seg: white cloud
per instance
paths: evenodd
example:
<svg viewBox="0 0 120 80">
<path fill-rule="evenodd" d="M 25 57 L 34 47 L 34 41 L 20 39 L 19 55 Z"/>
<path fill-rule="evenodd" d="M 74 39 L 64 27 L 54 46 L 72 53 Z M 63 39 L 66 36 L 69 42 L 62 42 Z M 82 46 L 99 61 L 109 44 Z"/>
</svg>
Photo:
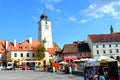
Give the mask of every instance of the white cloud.
<svg viewBox="0 0 120 80">
<path fill-rule="evenodd" d="M 120 6 L 120 0 L 90 0 L 91 2 L 92 3 L 88 6 L 89 7 L 82 12 L 83 14 L 84 16 L 84 14 L 88 16 L 90 16 L 96 18 L 104 17 L 105 15 L 112 16 L 114 18 L 120 18 L 120 8 L 119 10 Z"/>
<path fill-rule="evenodd" d="M 52 11 L 55 9 L 53 5 L 54 4 L 46 4 L 48 3 L 45 4 L 46 8 L 47 8 Z"/>
<path fill-rule="evenodd" d="M 44 4 L 46 8 L 52 11 L 61 12 L 61 10 L 57 8 L 55 8 L 54 4 L 61 2 L 63 0 L 40 0 L 40 2 Z"/>
<path fill-rule="evenodd" d="M 76 22 L 77 20 L 75 17 L 71 16 L 70 15 L 69 20 L 72 21 Z"/>
<path fill-rule="evenodd" d="M 84 19 L 80 21 L 80 22 L 84 23 L 88 21 Z"/>
<path fill-rule="evenodd" d="M 96 6 L 96 4 L 91 4 L 93 5 L 89 5 L 90 10 L 91 9 L 94 9 Z"/>
<path fill-rule="evenodd" d="M 71 16 L 67 19 L 76 23 L 81 23 L 79 22 L 84 23 L 88 21 L 84 19 L 80 20 L 73 16 Z"/>
</svg>

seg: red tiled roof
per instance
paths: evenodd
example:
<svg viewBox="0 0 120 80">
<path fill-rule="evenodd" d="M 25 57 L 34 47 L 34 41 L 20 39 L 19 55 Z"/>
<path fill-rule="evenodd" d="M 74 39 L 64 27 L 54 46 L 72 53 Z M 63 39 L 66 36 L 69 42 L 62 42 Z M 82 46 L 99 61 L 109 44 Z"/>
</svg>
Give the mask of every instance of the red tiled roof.
<svg viewBox="0 0 120 80">
<path fill-rule="evenodd" d="M 49 54 L 55 54 L 55 52 L 53 48 L 48 48 L 47 50 Z"/>
<path fill-rule="evenodd" d="M 53 54 L 57 53 L 55 52 L 60 52 L 61 50 L 55 42 L 53 42 L 53 48 L 49 48 L 47 49 L 48 53 Z"/>
<path fill-rule="evenodd" d="M 34 49 L 34 47 L 36 47 L 41 44 L 40 41 L 36 40 L 32 40 L 32 44 L 29 43 L 29 40 L 26 40 L 20 43 L 17 43 L 16 41 L 16 47 L 14 46 L 14 42 L 8 42 L 8 46 L 7 44 L 8 48 L 7 46 L 7 51 L 29 51 Z M 48 48 L 48 50 L 47 51 L 51 54 L 55 54 L 56 51 L 61 51 L 61 50 L 55 42 L 53 42 L 53 48 Z M 0 54 L 1 54 L 5 53 L 6 49 L 6 41 L 4 40 L 0 40 Z"/>
<path fill-rule="evenodd" d="M 6 41 L 4 40 L 0 40 L 0 44 L 5 44 Z"/>
<path fill-rule="evenodd" d="M 11 51 L 13 49 L 14 45 L 12 42 L 8 42 L 8 51 Z"/>
<path fill-rule="evenodd" d="M 120 34 L 96 34 L 94 35 L 88 35 L 88 36 L 93 43 L 107 42 L 120 42 Z"/>
<path fill-rule="evenodd" d="M 81 44 L 81 42 L 79 43 L 68 44 L 64 45 L 64 47 L 62 53 L 78 53 L 82 52 L 87 53 L 85 52 L 90 52 L 90 47 L 89 49 L 88 43 L 84 42 L 86 43 L 82 42 Z"/>
<path fill-rule="evenodd" d="M 61 50 L 55 42 L 53 42 L 53 45 L 54 51 L 60 52 Z"/>
<path fill-rule="evenodd" d="M 0 54 L 5 53 L 5 50 L 3 45 L 0 45 Z"/>
<path fill-rule="evenodd" d="M 0 40 L 0 54 L 1 54 L 5 53 L 5 40 Z"/>
<path fill-rule="evenodd" d="M 32 45 L 31 43 L 30 45 L 28 40 L 23 41 L 25 42 L 20 43 L 16 43 L 16 47 L 15 48 L 13 44 L 13 46 L 9 46 L 10 50 L 12 50 L 15 51 L 13 50 L 18 51 L 23 51 L 34 50 L 32 49 L 40 44 L 41 43 L 37 40 L 32 40 Z"/>
</svg>

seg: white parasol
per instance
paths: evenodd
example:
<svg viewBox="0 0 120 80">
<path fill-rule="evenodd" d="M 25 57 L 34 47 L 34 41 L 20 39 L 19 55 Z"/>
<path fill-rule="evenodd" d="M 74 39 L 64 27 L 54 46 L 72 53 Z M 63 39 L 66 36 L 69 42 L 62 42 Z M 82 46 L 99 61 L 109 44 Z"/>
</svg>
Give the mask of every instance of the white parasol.
<svg viewBox="0 0 120 80">
<path fill-rule="evenodd" d="M 63 61 L 61 62 L 58 63 L 60 64 L 69 64 L 67 62 Z"/>
</svg>

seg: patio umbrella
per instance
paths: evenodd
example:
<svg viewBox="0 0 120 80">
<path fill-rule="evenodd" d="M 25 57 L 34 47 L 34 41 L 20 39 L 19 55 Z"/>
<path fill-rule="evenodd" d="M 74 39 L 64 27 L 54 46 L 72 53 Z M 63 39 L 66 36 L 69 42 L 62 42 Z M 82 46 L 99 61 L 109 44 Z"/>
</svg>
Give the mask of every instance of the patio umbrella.
<svg viewBox="0 0 120 80">
<path fill-rule="evenodd" d="M 98 62 L 98 58 L 94 58 L 93 60 L 92 58 L 87 61 L 88 66 L 97 66 L 101 64 Z"/>
<path fill-rule="evenodd" d="M 116 61 L 116 60 L 106 56 L 100 56 L 99 58 L 98 56 L 98 61 L 101 62 L 107 62 L 112 61 Z"/>
<path fill-rule="evenodd" d="M 67 62 L 63 61 L 61 62 L 58 63 L 60 64 L 69 64 Z"/>
</svg>

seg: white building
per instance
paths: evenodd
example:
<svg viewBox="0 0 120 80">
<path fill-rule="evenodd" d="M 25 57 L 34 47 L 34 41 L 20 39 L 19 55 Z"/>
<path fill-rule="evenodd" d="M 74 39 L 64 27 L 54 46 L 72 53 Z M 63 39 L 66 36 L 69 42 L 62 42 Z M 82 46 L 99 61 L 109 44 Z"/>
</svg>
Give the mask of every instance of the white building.
<svg viewBox="0 0 120 80">
<path fill-rule="evenodd" d="M 39 45 L 40 45 L 40 42 L 37 40 L 32 40 L 31 36 L 29 39 L 24 41 L 20 43 L 17 43 L 15 39 L 14 42 L 8 42 L 7 46 L 6 44 L 7 48 L 6 46 L 7 54 L 7 61 L 9 61 L 16 62 L 14 61 L 19 62 L 20 66 L 21 65 L 23 61 L 27 61 L 34 60 L 35 54 L 33 49 Z"/>
<path fill-rule="evenodd" d="M 51 48 L 53 48 L 52 33 L 51 26 L 51 22 L 52 21 L 48 20 L 48 16 L 46 14 L 42 14 L 40 18 L 41 18 L 39 22 L 38 23 L 38 29 L 39 27 L 38 32 L 38 40 L 42 42 L 44 45 L 46 49 Z"/>
<path fill-rule="evenodd" d="M 58 57 L 56 60 L 56 56 L 58 55 L 54 55 L 57 50 L 60 51 L 60 49 L 58 50 L 59 47 L 56 45 L 57 44 L 53 42 L 52 39 L 52 31 L 51 24 L 51 20 L 48 20 L 48 16 L 44 13 L 43 13 L 40 18 L 40 21 L 38 23 L 38 40 L 43 44 L 46 49 L 45 55 L 46 55 L 45 59 L 46 63 L 49 63 L 50 61 L 50 59 L 54 59 L 54 61 L 58 60 Z M 57 46 L 57 49 L 54 47 Z"/>
<path fill-rule="evenodd" d="M 44 46 L 46 50 L 45 54 L 45 58 L 44 62 L 45 64 L 51 62 L 49 60 L 54 57 L 51 55 L 54 54 L 53 44 L 52 37 L 51 23 L 51 22 L 52 21 L 48 20 L 48 16 L 44 13 L 43 13 L 40 18 L 40 21 L 38 23 L 38 39 Z"/>
<path fill-rule="evenodd" d="M 105 56 L 114 57 L 116 59 L 117 56 L 120 56 L 120 33 L 114 33 L 113 28 L 112 30 L 112 26 L 111 28 L 110 31 L 111 29 L 111 34 L 98 34 L 88 35 L 87 41 L 88 41 L 89 46 L 91 50 L 92 57 L 95 57 L 103 55 Z"/>
</svg>

